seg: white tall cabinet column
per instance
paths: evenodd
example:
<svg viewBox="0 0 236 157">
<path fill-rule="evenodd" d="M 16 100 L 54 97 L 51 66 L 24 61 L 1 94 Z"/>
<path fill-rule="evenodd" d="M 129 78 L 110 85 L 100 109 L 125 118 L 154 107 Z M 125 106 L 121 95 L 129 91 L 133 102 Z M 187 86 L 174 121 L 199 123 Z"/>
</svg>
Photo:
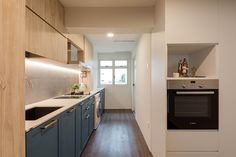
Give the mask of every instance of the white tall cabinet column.
<svg viewBox="0 0 236 157">
<path fill-rule="evenodd" d="M 166 102 L 167 94 L 166 86 L 167 66 L 167 47 L 165 35 L 165 0 L 157 0 L 155 11 L 155 28 L 151 36 L 151 151 L 154 157 L 166 157 L 166 135 L 167 127 L 166 129 L 167 115 L 167 100 Z"/>
<path fill-rule="evenodd" d="M 236 99 L 235 93 L 236 85 L 235 83 L 236 79 L 236 74 L 235 70 L 236 64 L 236 0 L 220 0 L 220 31 L 219 29 L 220 35 L 220 61 L 219 65 L 220 73 L 220 116 L 221 114 L 220 123 L 220 157 L 235 157 L 236 151 L 235 147 L 236 145 Z"/>
</svg>

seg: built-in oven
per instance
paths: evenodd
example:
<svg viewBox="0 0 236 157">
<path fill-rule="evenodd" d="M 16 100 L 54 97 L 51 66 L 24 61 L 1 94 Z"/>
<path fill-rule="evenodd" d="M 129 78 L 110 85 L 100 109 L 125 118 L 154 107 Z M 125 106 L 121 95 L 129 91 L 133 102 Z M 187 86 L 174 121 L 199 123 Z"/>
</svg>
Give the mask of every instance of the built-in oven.
<svg viewBox="0 0 236 157">
<path fill-rule="evenodd" d="M 168 129 L 218 129 L 219 121 L 219 107 L 218 80 L 171 80 L 167 82 L 168 86 L 168 90 L 167 92 L 168 98 L 168 104 L 167 108 L 168 112 L 168 120 L 167 125 Z"/>
</svg>

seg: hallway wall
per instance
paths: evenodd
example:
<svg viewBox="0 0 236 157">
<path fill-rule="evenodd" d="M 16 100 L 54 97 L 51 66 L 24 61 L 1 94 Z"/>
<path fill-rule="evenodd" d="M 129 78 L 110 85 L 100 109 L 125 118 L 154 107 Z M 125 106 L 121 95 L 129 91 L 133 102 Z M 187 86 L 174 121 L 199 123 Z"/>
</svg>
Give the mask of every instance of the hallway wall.
<svg viewBox="0 0 236 157">
<path fill-rule="evenodd" d="M 150 84 L 151 80 L 151 70 L 150 66 L 151 60 L 150 56 L 151 54 L 151 34 L 143 34 L 140 39 L 138 43 L 136 51 L 135 50 L 136 56 L 136 84 L 134 93 L 135 95 L 135 115 L 136 119 L 144 137 L 149 148 L 150 150 L 151 146 L 151 124 L 150 120 L 151 116 L 151 88 Z"/>
</svg>

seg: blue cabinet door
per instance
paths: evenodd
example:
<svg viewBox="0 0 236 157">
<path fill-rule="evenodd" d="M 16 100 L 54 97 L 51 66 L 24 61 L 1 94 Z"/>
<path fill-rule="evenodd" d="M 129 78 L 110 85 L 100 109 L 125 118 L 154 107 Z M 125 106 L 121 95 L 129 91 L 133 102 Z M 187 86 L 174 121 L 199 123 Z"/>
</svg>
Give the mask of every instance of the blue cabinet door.
<svg viewBox="0 0 236 157">
<path fill-rule="evenodd" d="M 59 126 L 59 157 L 75 157 L 76 151 L 76 114 L 76 109 L 74 108 L 72 108 L 60 115 Z"/>
<path fill-rule="evenodd" d="M 81 143 L 82 143 L 81 145 L 82 147 L 81 146 L 82 150 L 85 146 L 87 142 L 89 135 L 89 118 L 90 116 L 88 111 L 84 111 L 83 109 L 82 114 L 82 138 Z"/>
<path fill-rule="evenodd" d="M 27 133 L 26 138 L 26 156 L 29 157 L 58 157 L 59 153 L 59 147 L 58 136 L 59 134 L 58 129 L 59 131 L 58 119 L 53 119 L 49 121 L 40 126 L 33 130 Z"/>
<path fill-rule="evenodd" d="M 105 89 L 103 89 L 100 93 L 100 97 L 101 101 L 100 99 L 101 103 L 102 113 L 103 114 L 105 110 Z"/>
<path fill-rule="evenodd" d="M 89 137 L 92 133 L 94 128 L 94 103 L 95 103 L 93 98 L 90 102 L 89 100 L 89 116 L 90 114 L 89 121 Z"/>
<path fill-rule="evenodd" d="M 76 108 L 76 157 L 79 157 L 82 151 L 81 147 L 82 148 L 81 144 L 82 136 L 81 138 L 82 134 L 81 135 L 82 131 L 82 112 L 81 105 L 78 105 Z"/>
</svg>

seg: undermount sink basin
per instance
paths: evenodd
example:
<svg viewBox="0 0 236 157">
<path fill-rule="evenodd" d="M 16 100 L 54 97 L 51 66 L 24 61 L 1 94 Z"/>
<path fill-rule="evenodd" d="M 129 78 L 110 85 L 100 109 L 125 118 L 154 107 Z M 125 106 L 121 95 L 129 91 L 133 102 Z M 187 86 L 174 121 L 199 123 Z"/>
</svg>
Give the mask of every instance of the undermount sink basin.
<svg viewBox="0 0 236 157">
<path fill-rule="evenodd" d="M 62 107 L 34 107 L 36 108 L 32 108 L 30 109 L 25 111 L 25 114 L 26 120 L 36 120 L 48 114 L 57 110 L 61 108 Z"/>
<path fill-rule="evenodd" d="M 80 99 L 86 97 L 83 95 L 63 95 L 65 96 L 60 96 L 53 99 Z"/>
</svg>

